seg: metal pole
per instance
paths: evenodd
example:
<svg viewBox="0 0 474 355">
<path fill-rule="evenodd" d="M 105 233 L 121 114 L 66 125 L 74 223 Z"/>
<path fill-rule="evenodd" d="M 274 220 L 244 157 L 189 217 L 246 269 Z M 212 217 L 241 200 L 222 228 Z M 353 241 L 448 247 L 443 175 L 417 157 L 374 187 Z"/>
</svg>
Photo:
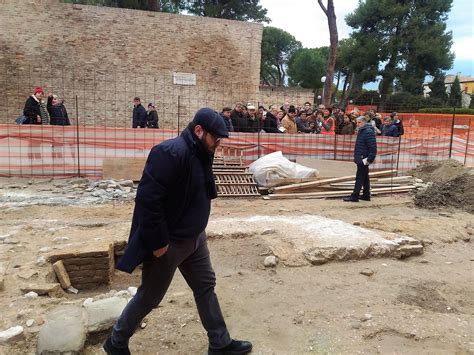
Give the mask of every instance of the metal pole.
<svg viewBox="0 0 474 355">
<path fill-rule="evenodd" d="M 80 166 L 80 149 L 79 130 L 79 124 L 78 105 L 78 97 L 76 94 L 75 98 L 76 114 L 76 135 L 77 155 L 78 173 L 78 177 L 82 176 L 81 175 Z"/>
<path fill-rule="evenodd" d="M 180 105 L 181 107 L 180 102 L 180 95 L 178 95 L 178 106 L 177 110 L 178 120 L 178 136 L 180 133 Z"/>
<path fill-rule="evenodd" d="M 399 140 L 398 147 L 397 155 L 396 172 L 396 173 L 398 177 L 399 162 L 401 147 L 401 136 L 399 136 Z"/>
<path fill-rule="evenodd" d="M 456 108 L 457 107 L 453 106 L 453 113 L 451 129 L 451 134 L 449 150 L 449 159 L 451 159 L 452 153 L 453 138 L 454 132 L 455 114 Z"/>
<path fill-rule="evenodd" d="M 469 120 L 469 125 L 467 137 L 466 146 L 465 152 L 464 165 L 466 165 L 467 156 L 469 144 L 470 135 L 471 127 L 471 117 Z"/>
<path fill-rule="evenodd" d="M 257 125 L 258 130 L 257 134 L 258 134 L 257 138 L 257 142 L 258 158 L 262 157 L 261 156 L 260 143 L 261 142 L 260 139 L 261 124 L 261 120 L 262 119 L 258 118 Z M 257 107 L 260 107 L 260 103 L 258 101 Z M 263 120 L 263 115 L 262 118 Z"/>
</svg>

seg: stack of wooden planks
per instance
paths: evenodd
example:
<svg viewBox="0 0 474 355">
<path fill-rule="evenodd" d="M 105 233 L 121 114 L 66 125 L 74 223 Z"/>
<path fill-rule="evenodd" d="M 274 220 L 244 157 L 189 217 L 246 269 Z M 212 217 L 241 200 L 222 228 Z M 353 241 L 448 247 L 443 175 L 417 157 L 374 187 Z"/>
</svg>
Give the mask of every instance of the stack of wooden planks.
<svg viewBox="0 0 474 355">
<path fill-rule="evenodd" d="M 262 197 L 265 199 L 296 199 L 327 198 L 338 198 L 348 196 L 352 193 L 355 181 L 355 176 L 351 175 L 334 178 L 326 178 L 322 179 L 316 178 L 298 182 L 291 181 L 286 184 L 282 181 L 275 181 L 272 188 L 269 189 L 269 195 Z M 398 172 L 395 170 L 382 171 L 369 173 L 371 181 L 371 195 L 375 195 L 397 193 L 404 193 L 415 189 L 411 176 L 394 176 Z"/>
<path fill-rule="evenodd" d="M 253 178 L 253 174 L 248 172 L 248 169 L 243 164 L 242 154 L 235 154 L 230 156 L 220 155 L 215 156 L 214 160 L 213 167 L 218 196 L 221 197 L 255 197 L 260 196 L 257 185 Z"/>
</svg>

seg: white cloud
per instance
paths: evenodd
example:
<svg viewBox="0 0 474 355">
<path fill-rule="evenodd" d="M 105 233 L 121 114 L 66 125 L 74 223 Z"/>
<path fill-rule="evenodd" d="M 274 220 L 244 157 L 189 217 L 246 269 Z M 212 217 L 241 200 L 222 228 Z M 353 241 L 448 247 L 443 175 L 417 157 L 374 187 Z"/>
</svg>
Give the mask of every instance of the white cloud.
<svg viewBox="0 0 474 355">
<path fill-rule="evenodd" d="M 285 0 L 261 0 L 260 4 L 268 10 L 267 16 L 273 21 L 269 25 L 275 27 L 280 28 L 290 33 L 306 47 L 320 47 L 329 45 L 329 35 L 327 19 L 321 8 L 316 0 L 293 0 L 289 6 L 289 1 Z M 335 4 L 339 39 L 348 37 L 350 29 L 345 23 L 344 17 L 356 8 L 358 0 L 346 0 Z"/>
<path fill-rule="evenodd" d="M 453 50 L 455 54 L 455 58 L 458 60 L 473 60 L 474 37 L 470 36 L 466 37 L 463 37 L 457 38 L 452 47 L 452 51 Z"/>
</svg>

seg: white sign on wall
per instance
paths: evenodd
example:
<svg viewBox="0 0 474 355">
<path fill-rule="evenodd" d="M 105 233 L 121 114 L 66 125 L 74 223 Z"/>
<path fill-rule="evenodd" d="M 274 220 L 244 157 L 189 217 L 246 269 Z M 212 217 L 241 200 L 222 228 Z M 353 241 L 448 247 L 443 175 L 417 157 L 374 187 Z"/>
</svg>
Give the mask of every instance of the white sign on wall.
<svg viewBox="0 0 474 355">
<path fill-rule="evenodd" d="M 192 73 L 187 73 L 173 72 L 173 84 L 178 85 L 191 85 L 195 86 L 196 84 L 196 74 Z"/>
</svg>

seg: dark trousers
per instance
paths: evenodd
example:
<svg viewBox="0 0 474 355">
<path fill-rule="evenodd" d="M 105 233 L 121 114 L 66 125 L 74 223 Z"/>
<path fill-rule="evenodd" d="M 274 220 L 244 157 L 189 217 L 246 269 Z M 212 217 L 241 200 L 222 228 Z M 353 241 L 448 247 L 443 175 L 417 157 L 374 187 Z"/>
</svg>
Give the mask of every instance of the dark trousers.
<svg viewBox="0 0 474 355">
<path fill-rule="evenodd" d="M 174 241 L 170 242 L 167 253 L 161 257 L 143 263 L 142 282 L 135 295 L 125 308 L 113 328 L 112 337 L 112 344 L 117 347 L 126 347 L 130 338 L 142 320 L 152 309 L 157 307 L 166 293 L 176 270 L 178 268 L 193 292 L 199 315 L 202 323 L 207 332 L 210 346 L 214 348 L 221 348 L 227 346 L 232 341 L 228 332 L 214 289 L 216 282 L 215 274 L 212 268 L 205 231 L 196 238 Z"/>
<path fill-rule="evenodd" d="M 369 170 L 369 166 L 367 165 L 361 164 L 357 164 L 356 180 L 355 183 L 354 189 L 352 194 L 352 198 L 358 199 L 360 194 L 361 189 L 363 188 L 363 196 L 366 197 L 370 197 L 370 189 Z"/>
</svg>

